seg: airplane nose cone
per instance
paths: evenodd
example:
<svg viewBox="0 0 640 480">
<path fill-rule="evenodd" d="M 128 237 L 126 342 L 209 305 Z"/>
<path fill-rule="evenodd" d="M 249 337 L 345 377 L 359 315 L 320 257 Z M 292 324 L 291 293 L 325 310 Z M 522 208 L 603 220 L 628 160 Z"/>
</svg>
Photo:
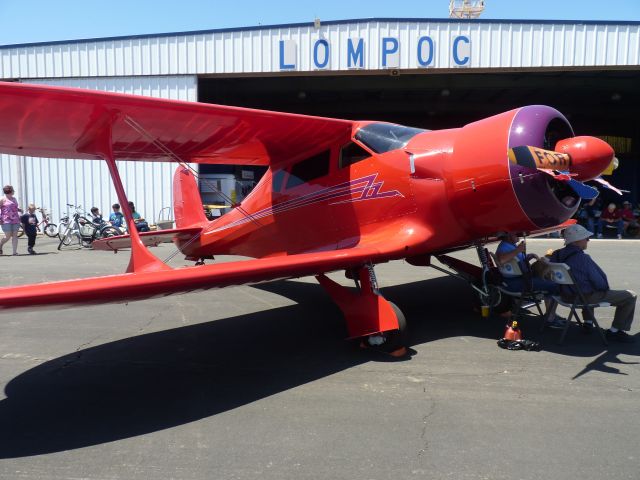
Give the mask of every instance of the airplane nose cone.
<svg viewBox="0 0 640 480">
<path fill-rule="evenodd" d="M 554 151 L 562 153 L 569 154 L 571 158 L 570 172 L 577 174 L 576 179 L 582 181 L 590 180 L 599 176 L 609 166 L 613 159 L 614 155 L 614 150 L 609 144 L 602 140 L 595 137 L 585 136 L 579 136 L 560 140 L 556 145 Z"/>
</svg>

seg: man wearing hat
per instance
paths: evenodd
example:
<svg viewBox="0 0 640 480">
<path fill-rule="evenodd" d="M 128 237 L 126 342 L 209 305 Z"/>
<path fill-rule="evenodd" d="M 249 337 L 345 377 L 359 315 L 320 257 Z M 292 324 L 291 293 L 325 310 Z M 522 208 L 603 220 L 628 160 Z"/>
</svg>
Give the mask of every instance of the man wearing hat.
<svg viewBox="0 0 640 480">
<path fill-rule="evenodd" d="M 587 302 L 592 303 L 607 302 L 616 308 L 614 319 L 611 328 L 606 331 L 607 340 L 629 343 L 634 342 L 634 338 L 626 333 L 630 328 L 634 317 L 636 294 L 629 290 L 611 290 L 605 273 L 594 261 L 591 257 L 584 252 L 593 233 L 578 224 L 574 224 L 564 230 L 563 235 L 565 242 L 565 247 L 554 252 L 551 257 L 551 262 L 564 263 L 568 265 L 579 288 L 585 296 Z M 573 297 L 574 293 L 569 287 L 563 287 L 562 292 L 563 296 Z"/>
<path fill-rule="evenodd" d="M 630 235 L 636 235 L 640 229 L 640 225 L 636 219 L 633 211 L 631 201 L 624 201 L 622 208 L 620 212 L 621 219 L 623 220 L 623 226 L 625 234 Z"/>
</svg>

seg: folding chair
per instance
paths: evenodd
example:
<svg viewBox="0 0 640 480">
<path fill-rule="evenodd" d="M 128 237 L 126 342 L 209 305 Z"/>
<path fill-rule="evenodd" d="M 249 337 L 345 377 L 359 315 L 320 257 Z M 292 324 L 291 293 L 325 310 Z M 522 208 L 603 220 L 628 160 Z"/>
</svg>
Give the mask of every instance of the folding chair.
<svg viewBox="0 0 640 480">
<path fill-rule="evenodd" d="M 568 265 L 563 263 L 554 263 L 548 262 L 549 270 L 552 274 L 551 279 L 555 284 L 567 286 L 573 291 L 573 300 L 569 302 L 564 300 L 561 296 L 552 296 L 557 303 L 571 309 L 565 327 L 563 328 L 559 344 L 563 343 L 570 325 L 573 318 L 579 326 L 587 328 L 584 322 L 580 320 L 577 311 L 578 308 L 583 309 L 590 319 L 605 345 L 609 345 L 595 317 L 594 309 L 600 307 L 607 307 L 611 306 L 609 302 L 589 303 L 580 289 Z"/>
<path fill-rule="evenodd" d="M 507 289 L 507 284 L 503 282 L 495 287 L 502 293 L 514 300 L 512 312 L 515 312 L 514 319 L 517 319 L 524 309 L 532 308 L 535 305 L 540 316 L 545 317 L 539 305 L 544 299 L 546 292 L 532 290 L 531 271 L 523 271 L 517 257 L 503 264 L 499 263 L 495 254 L 490 252 L 491 257 L 503 277 L 516 276 L 522 276 L 524 285 L 523 290 L 519 292 Z"/>
</svg>

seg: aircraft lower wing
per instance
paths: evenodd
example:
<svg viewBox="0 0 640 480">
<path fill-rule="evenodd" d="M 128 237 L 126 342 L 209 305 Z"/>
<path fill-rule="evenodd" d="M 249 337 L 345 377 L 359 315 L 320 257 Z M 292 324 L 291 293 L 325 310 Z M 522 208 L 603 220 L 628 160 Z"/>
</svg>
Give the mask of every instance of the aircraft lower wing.
<svg viewBox="0 0 640 480">
<path fill-rule="evenodd" d="M 171 229 L 156 231 L 139 233 L 140 239 L 145 246 L 156 246 L 162 243 L 170 243 L 175 239 L 179 239 L 188 240 L 200 234 L 203 229 L 199 227 L 187 228 Z M 131 247 L 131 239 L 130 235 L 121 235 L 119 236 L 109 237 L 96 240 L 92 244 L 93 250 L 98 250 L 115 251 Z"/>
<path fill-rule="evenodd" d="M 393 242 L 384 243 L 361 241 L 360 246 L 350 248 L 217 264 L 187 267 L 150 272 L 141 272 L 20 286 L 0 288 L 0 310 L 14 309 L 59 308 L 69 306 L 125 302 L 235 285 L 251 284 L 318 274 L 360 266 L 368 262 L 378 263 L 402 257 L 407 250 L 429 237 L 416 234 L 415 229 L 411 229 L 411 236 L 398 234 Z"/>
</svg>

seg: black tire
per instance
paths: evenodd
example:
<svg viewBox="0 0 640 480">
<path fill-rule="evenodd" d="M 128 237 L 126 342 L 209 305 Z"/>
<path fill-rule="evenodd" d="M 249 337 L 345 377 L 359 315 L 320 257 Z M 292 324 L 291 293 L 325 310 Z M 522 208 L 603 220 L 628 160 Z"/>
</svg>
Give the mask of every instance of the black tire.
<svg viewBox="0 0 640 480">
<path fill-rule="evenodd" d="M 402 347 L 406 347 L 408 338 L 406 318 L 400 308 L 392 302 L 389 302 L 393 309 L 399 324 L 399 329 L 396 331 L 386 332 L 387 341 L 385 342 L 386 350 L 390 352 Z"/>
<path fill-rule="evenodd" d="M 408 342 L 406 318 L 400 308 L 392 302 L 389 302 L 397 318 L 399 327 L 398 330 L 387 331 L 380 334 L 372 335 L 363 339 L 364 341 L 370 349 L 383 353 L 392 355 L 403 347 L 407 347 Z M 369 343 L 369 339 L 383 337 L 383 343 Z"/>
<path fill-rule="evenodd" d="M 24 230 L 22 225 L 21 223 L 18 229 L 17 234 L 16 234 L 18 238 L 22 237 L 24 234 Z"/>
<path fill-rule="evenodd" d="M 68 226 L 68 222 L 61 222 L 58 227 L 57 232 L 57 234 L 58 238 L 62 239 L 62 237 L 64 234 Z"/>
<path fill-rule="evenodd" d="M 56 224 L 50 223 L 44 227 L 44 234 L 51 238 L 53 238 L 57 237 L 58 233 L 58 228 Z"/>
<path fill-rule="evenodd" d="M 59 251 L 63 245 L 68 246 L 72 244 L 75 239 L 79 244 L 81 240 L 78 233 L 76 233 L 72 228 L 67 228 L 66 231 L 61 233 L 60 241 L 58 247 Z"/>
<path fill-rule="evenodd" d="M 116 227 L 110 226 L 108 226 L 101 230 L 101 238 L 105 238 L 122 235 L 121 234 L 121 233 Z"/>
</svg>

